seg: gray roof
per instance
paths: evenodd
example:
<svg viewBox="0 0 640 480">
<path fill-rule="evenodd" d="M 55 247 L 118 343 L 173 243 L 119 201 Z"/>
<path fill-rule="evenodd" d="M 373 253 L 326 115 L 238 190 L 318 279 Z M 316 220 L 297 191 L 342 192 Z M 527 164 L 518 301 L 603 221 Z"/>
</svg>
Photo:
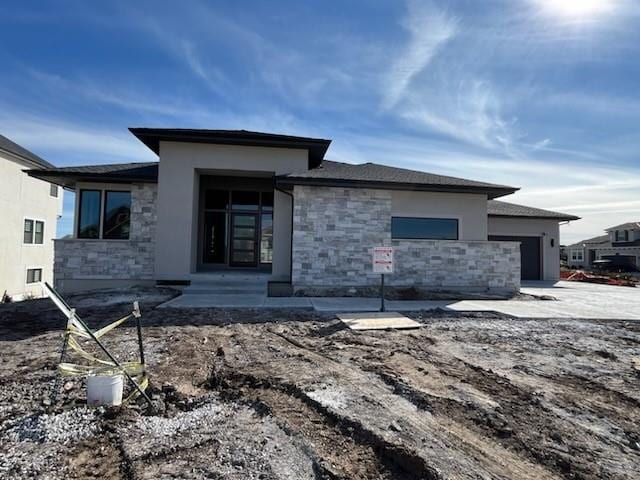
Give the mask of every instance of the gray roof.
<svg viewBox="0 0 640 480">
<path fill-rule="evenodd" d="M 42 168 L 54 168 L 54 166 L 40 157 L 2 135 L 0 135 L 0 151 L 4 150 L 25 160 Z"/>
<path fill-rule="evenodd" d="M 200 129 L 170 128 L 129 128 L 130 132 L 154 152 L 159 155 L 160 141 L 199 143 L 234 145 L 304 149 L 308 151 L 309 168 L 317 167 L 321 163 L 332 140 L 241 130 L 222 130 Z"/>
<path fill-rule="evenodd" d="M 491 200 L 487 204 L 488 210 L 488 215 L 496 217 L 525 217 L 543 219 L 552 219 L 564 221 L 577 220 L 581 217 L 568 214 L 526 206 L 501 201 Z"/>
<path fill-rule="evenodd" d="M 158 174 L 158 162 L 147 162 L 143 163 L 108 164 L 98 165 L 75 166 L 55 168 L 51 168 L 44 170 L 27 170 L 30 176 L 54 183 L 71 189 L 75 188 L 76 182 L 83 181 L 93 181 L 123 183 L 135 182 L 146 183 L 153 183 L 157 182 Z"/>
<path fill-rule="evenodd" d="M 586 244 L 591 245 L 596 245 L 609 244 L 609 235 L 603 235 L 595 237 L 589 239 L 583 240 L 570 245 L 567 247 L 581 247 Z"/>
<path fill-rule="evenodd" d="M 626 223 L 605 229 L 605 231 L 620 230 L 627 230 L 640 229 L 640 222 L 630 222 Z"/>
<path fill-rule="evenodd" d="M 408 190 L 447 191 L 474 193 L 486 193 L 490 199 L 512 193 L 519 189 L 514 187 L 470 180 L 371 163 L 357 164 L 348 164 L 334 161 L 324 160 L 320 166 L 306 172 L 290 174 L 278 177 L 278 183 L 284 185 L 290 184 L 363 187 Z"/>
</svg>

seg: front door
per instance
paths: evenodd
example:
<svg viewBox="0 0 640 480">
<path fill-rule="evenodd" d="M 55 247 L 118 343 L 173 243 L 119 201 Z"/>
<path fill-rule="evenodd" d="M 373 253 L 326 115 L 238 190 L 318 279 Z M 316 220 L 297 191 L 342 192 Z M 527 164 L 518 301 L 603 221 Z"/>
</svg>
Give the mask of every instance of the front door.
<svg viewBox="0 0 640 480">
<path fill-rule="evenodd" d="M 257 266 L 258 260 L 258 215 L 251 213 L 231 213 L 231 220 L 230 251 L 229 265 L 233 266 L 240 266 L 253 267 Z"/>
</svg>

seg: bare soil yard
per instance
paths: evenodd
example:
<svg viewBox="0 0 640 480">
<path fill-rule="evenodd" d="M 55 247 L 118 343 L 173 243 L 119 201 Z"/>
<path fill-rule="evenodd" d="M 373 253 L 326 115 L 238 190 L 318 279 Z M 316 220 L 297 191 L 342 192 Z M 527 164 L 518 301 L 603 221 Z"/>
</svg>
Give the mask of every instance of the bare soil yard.
<svg viewBox="0 0 640 480">
<path fill-rule="evenodd" d="M 0 306 L 0 478 L 82 478 L 381 479 L 636 479 L 640 477 L 640 379 L 631 359 L 640 356 L 640 323 L 618 321 L 516 320 L 500 316 L 447 313 L 411 316 L 426 325 L 419 330 L 352 332 L 331 316 L 304 311 L 200 310 L 153 309 L 171 290 L 133 291 L 131 297 L 141 296 L 145 339 L 155 411 L 151 412 L 141 404 L 109 411 L 84 408 L 84 387 L 79 380 L 62 381 L 56 405 L 47 405 L 54 381 L 64 319 L 48 299 Z M 127 295 L 70 298 L 81 316 L 96 326 L 130 311 Z M 136 352 L 134 328 L 120 328 L 107 343 L 123 358 Z"/>
</svg>

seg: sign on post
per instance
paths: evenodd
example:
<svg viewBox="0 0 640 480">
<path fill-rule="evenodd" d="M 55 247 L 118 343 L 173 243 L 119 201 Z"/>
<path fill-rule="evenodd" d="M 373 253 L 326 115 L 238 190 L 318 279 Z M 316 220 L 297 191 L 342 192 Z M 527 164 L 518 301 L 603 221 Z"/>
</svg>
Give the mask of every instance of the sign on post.
<svg viewBox="0 0 640 480">
<path fill-rule="evenodd" d="M 374 247 L 373 254 L 373 272 L 376 273 L 381 274 L 381 286 L 380 290 L 381 298 L 380 311 L 385 312 L 384 293 L 384 275 L 393 273 L 393 247 Z"/>
<path fill-rule="evenodd" d="M 374 247 L 373 256 L 373 272 L 380 274 L 389 274 L 393 273 L 393 247 Z"/>
</svg>

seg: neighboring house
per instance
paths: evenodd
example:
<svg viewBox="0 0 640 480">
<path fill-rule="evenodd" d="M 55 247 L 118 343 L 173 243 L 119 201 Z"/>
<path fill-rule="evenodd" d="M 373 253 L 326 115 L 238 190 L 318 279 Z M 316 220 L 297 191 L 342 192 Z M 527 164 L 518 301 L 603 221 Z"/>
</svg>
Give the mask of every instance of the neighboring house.
<svg viewBox="0 0 640 480">
<path fill-rule="evenodd" d="M 634 264 L 636 266 L 640 266 L 640 222 L 630 222 L 605 229 L 607 234 L 579 242 L 568 247 L 569 254 L 568 261 L 568 266 L 579 268 L 590 268 L 594 260 L 605 259 L 614 259 L 618 262 Z"/>
<path fill-rule="evenodd" d="M 17 301 L 25 297 L 42 295 L 39 281 L 53 282 L 53 240 L 56 235 L 57 220 L 61 212 L 63 191 L 59 186 L 28 176 L 23 170 L 37 168 L 55 168 L 51 164 L 0 134 L 0 298 L 5 294 Z"/>
<path fill-rule="evenodd" d="M 30 171 L 30 175 L 77 191 L 74 238 L 55 241 L 55 283 L 63 291 L 140 283 L 186 283 L 202 278 L 201 272 L 238 269 L 270 272 L 272 281 L 293 291 L 378 286 L 380 278 L 372 273 L 372 247 L 394 246 L 395 272 L 386 279 L 389 285 L 431 288 L 518 291 L 521 278 L 555 280 L 559 278 L 559 222 L 574 220 L 578 217 L 493 200 L 514 193 L 518 188 L 367 163 L 354 166 L 323 159 L 331 141 L 327 140 L 241 131 L 135 128 L 130 131 L 159 157 L 159 162 L 75 167 Z"/>
</svg>

